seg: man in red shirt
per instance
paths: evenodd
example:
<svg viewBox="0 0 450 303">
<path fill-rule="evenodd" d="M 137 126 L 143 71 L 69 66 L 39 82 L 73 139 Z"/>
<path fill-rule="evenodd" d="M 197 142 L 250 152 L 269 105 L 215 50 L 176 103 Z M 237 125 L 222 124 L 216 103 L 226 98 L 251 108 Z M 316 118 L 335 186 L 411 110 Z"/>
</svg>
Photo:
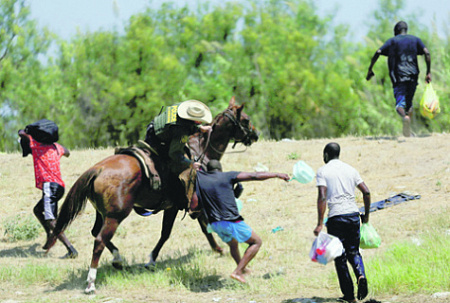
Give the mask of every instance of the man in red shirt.
<svg viewBox="0 0 450 303">
<path fill-rule="evenodd" d="M 64 156 L 68 157 L 70 154 L 69 150 L 57 143 L 48 144 L 39 142 L 24 130 L 19 130 L 19 134 L 22 148 L 27 147 L 31 150 L 33 158 L 36 186 L 38 189 L 42 190 L 43 194 L 40 200 L 33 209 L 34 213 L 44 228 L 48 237 L 55 226 L 56 222 L 58 206 L 58 201 L 63 197 L 65 189 L 65 185 L 62 179 L 60 169 L 60 158 Z M 63 258 L 76 258 L 78 254 L 63 232 L 58 238 L 65 246 L 69 252 Z M 24 156 L 28 155 L 24 152 Z"/>
</svg>

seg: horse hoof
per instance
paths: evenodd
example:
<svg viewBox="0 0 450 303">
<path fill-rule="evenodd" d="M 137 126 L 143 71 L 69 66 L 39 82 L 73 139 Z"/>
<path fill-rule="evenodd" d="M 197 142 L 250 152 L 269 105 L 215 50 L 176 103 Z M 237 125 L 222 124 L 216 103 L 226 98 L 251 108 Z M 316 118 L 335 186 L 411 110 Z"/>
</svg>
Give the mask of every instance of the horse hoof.
<svg viewBox="0 0 450 303">
<path fill-rule="evenodd" d="M 151 262 L 148 263 L 143 266 L 148 270 L 154 271 L 156 267 L 156 263 L 154 261 L 153 263 Z"/>
<path fill-rule="evenodd" d="M 145 268 L 150 270 L 154 270 L 156 266 L 156 262 L 153 257 L 153 252 L 149 254 L 150 259 L 149 262 L 145 264 Z"/>
<path fill-rule="evenodd" d="M 123 261 L 120 255 L 118 250 L 116 248 L 112 253 L 114 257 L 112 261 L 112 266 L 117 269 L 120 270 L 124 269 L 123 268 Z"/>
<path fill-rule="evenodd" d="M 156 262 L 152 259 L 154 258 L 150 258 L 150 261 L 144 265 L 147 270 L 149 270 L 154 271 L 156 268 Z"/>
<path fill-rule="evenodd" d="M 95 285 L 93 282 L 89 282 L 91 283 L 88 283 L 88 285 L 84 292 L 89 295 L 90 294 L 95 294 L 96 290 Z"/>
<path fill-rule="evenodd" d="M 144 264 L 144 268 L 149 271 L 151 272 L 155 272 L 156 270 L 156 266 L 152 265 L 150 265 L 146 264 L 145 266 Z"/>
<path fill-rule="evenodd" d="M 61 259 L 74 259 L 78 257 L 78 252 L 76 251 L 71 251 L 67 253 L 63 256 L 59 258 Z"/>
<path fill-rule="evenodd" d="M 112 265 L 115 269 L 121 270 L 123 269 L 123 265 L 122 261 L 114 261 L 113 260 Z"/>
</svg>

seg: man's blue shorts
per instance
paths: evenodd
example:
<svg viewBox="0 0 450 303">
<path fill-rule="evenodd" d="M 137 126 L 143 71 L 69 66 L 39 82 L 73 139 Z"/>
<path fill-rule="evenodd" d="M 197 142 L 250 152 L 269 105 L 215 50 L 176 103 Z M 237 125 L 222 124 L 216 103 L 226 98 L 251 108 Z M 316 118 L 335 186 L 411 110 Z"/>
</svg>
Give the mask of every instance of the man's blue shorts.
<svg viewBox="0 0 450 303">
<path fill-rule="evenodd" d="M 404 108 L 406 113 L 407 112 L 408 112 L 412 106 L 412 101 L 416 90 L 417 84 L 417 82 L 411 81 L 407 82 L 404 82 L 398 83 L 393 86 L 394 94 L 396 101 L 396 109 L 400 107 Z"/>
<path fill-rule="evenodd" d="M 222 240 L 226 243 L 230 242 L 234 238 L 240 243 L 245 242 L 251 237 L 252 231 L 251 227 L 243 221 L 236 222 L 224 221 L 219 221 L 211 223 L 212 230 L 217 233 Z"/>
</svg>

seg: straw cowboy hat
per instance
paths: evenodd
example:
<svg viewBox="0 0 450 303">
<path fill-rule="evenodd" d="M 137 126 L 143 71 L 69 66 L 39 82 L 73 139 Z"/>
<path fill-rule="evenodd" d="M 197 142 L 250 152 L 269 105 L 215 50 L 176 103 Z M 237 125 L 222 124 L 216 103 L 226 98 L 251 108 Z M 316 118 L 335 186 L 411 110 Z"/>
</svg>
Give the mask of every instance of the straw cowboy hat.
<svg viewBox="0 0 450 303">
<path fill-rule="evenodd" d="M 189 100 L 181 103 L 178 107 L 177 114 L 182 118 L 187 120 L 203 122 L 208 124 L 212 122 L 212 115 L 210 109 L 203 103 L 199 101 L 195 100 Z"/>
</svg>

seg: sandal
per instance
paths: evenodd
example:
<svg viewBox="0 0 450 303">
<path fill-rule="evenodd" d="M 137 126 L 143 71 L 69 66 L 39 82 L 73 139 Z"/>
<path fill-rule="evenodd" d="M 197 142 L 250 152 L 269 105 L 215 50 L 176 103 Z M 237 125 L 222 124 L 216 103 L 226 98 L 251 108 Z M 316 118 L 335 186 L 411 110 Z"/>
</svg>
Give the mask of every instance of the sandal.
<svg viewBox="0 0 450 303">
<path fill-rule="evenodd" d="M 358 300 L 362 300 L 363 299 L 367 296 L 368 292 L 367 280 L 364 276 L 360 276 L 358 280 L 358 287 L 357 296 Z"/>
</svg>

